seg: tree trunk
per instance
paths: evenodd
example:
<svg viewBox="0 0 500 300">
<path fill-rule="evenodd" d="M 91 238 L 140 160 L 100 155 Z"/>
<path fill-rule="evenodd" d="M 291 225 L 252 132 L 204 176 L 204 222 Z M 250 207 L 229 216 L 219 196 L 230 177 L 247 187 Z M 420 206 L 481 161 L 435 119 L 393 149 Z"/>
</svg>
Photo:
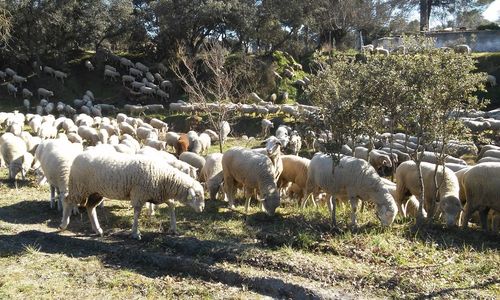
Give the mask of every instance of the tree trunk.
<svg viewBox="0 0 500 300">
<path fill-rule="evenodd" d="M 432 0 L 420 0 L 420 31 L 428 31 L 429 29 L 429 23 L 430 15 L 432 4 Z"/>
</svg>

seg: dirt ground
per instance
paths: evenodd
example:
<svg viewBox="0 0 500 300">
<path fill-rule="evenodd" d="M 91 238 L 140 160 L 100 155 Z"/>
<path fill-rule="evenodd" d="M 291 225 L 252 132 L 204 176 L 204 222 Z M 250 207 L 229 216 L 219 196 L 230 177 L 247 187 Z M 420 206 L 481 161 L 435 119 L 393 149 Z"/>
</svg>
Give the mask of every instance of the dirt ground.
<svg viewBox="0 0 500 300">
<path fill-rule="evenodd" d="M 139 242 L 129 237 L 133 213 L 127 201 L 106 200 L 104 208 L 97 211 L 104 232 L 104 238 L 93 235 L 86 213 L 72 217 L 68 230 L 62 233 L 57 230 L 62 215 L 55 209 L 50 209 L 48 186 L 37 187 L 32 179 L 21 183 L 17 190 L 6 180 L 0 181 L 0 299 L 52 298 L 161 298 L 254 299 L 277 298 L 308 299 L 440 298 L 457 299 L 500 299 L 500 273 L 499 236 L 484 233 L 476 228 L 465 231 L 455 228 L 444 228 L 441 224 L 427 225 L 419 230 L 413 229 L 411 220 L 401 220 L 388 229 L 381 229 L 372 207 L 359 214 L 360 228 L 350 231 L 346 225 L 349 209 L 339 208 L 341 233 L 331 228 L 327 211 L 324 207 L 301 210 L 293 203 L 284 203 L 275 217 L 267 217 L 255 206 L 248 215 L 244 214 L 241 201 L 237 211 L 228 210 L 223 201 L 207 201 L 206 210 L 199 215 L 183 205 L 177 209 L 179 236 L 168 235 L 169 214 L 166 207 L 161 207 L 157 215 L 149 218 L 143 211 L 140 226 L 144 238 Z M 0 178 L 6 178 L 6 172 L 1 170 Z"/>
</svg>

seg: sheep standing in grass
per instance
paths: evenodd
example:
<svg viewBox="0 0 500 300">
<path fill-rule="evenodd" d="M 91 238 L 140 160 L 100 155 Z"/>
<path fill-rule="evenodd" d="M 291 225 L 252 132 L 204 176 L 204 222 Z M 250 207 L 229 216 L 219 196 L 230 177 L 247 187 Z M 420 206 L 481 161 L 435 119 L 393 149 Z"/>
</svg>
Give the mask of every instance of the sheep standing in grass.
<svg viewBox="0 0 500 300">
<path fill-rule="evenodd" d="M 7 83 L 7 89 L 8 95 L 13 95 L 15 98 L 18 91 L 17 87 L 16 87 L 12 84 L 10 83 L 11 82 Z"/>
<path fill-rule="evenodd" d="M 351 206 L 351 226 L 357 226 L 356 214 L 359 198 L 365 201 L 373 201 L 376 205 L 377 215 L 383 226 L 388 226 L 392 224 L 397 213 L 398 208 L 394 199 L 373 167 L 366 161 L 352 157 L 342 157 L 333 171 L 333 158 L 325 154 L 318 153 L 311 159 L 308 170 L 307 185 L 307 194 L 318 190 L 319 188 L 331 195 L 329 206 L 334 226 L 336 226 L 336 198 L 343 199 L 349 199 Z"/>
<path fill-rule="evenodd" d="M 49 99 L 49 97 L 53 97 L 54 95 L 54 93 L 53 92 L 43 88 L 38 88 L 37 92 L 38 96 L 38 98 L 42 97 L 44 99 Z"/>
<path fill-rule="evenodd" d="M 427 211 L 429 218 L 433 218 L 435 213 L 435 206 L 438 201 L 439 206 L 438 208 L 444 215 L 447 225 L 453 225 L 462 208 L 459 198 L 460 187 L 455 173 L 451 170 L 445 167 L 439 166 L 435 177 L 436 165 L 431 163 L 421 162 L 420 166 L 423 184 L 425 200 L 421 196 L 421 187 L 416 164 L 414 161 L 408 161 L 399 165 L 396 171 L 397 193 L 396 201 L 401 211 L 404 211 L 403 207 L 405 199 L 409 194 L 413 195 L 419 200 L 420 204 L 419 209 L 423 210 L 416 219 L 424 219 L 423 208 Z M 437 199 L 436 196 L 436 189 L 437 191 Z"/>
<path fill-rule="evenodd" d="M 274 127 L 274 125 L 271 120 L 263 119 L 261 121 L 261 127 L 262 129 L 261 134 L 263 138 L 265 138 L 269 135 L 270 131 L 270 129 Z"/>
<path fill-rule="evenodd" d="M 184 152 L 179 156 L 179 160 L 187 163 L 194 167 L 199 171 L 202 169 L 206 162 L 205 158 L 195 153 L 191 152 Z"/>
<path fill-rule="evenodd" d="M 278 182 L 278 186 L 280 187 L 284 186 L 289 183 L 295 184 L 300 190 L 299 199 L 302 199 L 302 203 L 304 204 L 303 198 L 306 194 L 308 169 L 310 161 L 309 159 L 300 157 L 295 155 L 282 155 L 281 158 L 283 166 L 283 170 L 280 175 Z"/>
<path fill-rule="evenodd" d="M 70 169 L 74 158 L 83 151 L 82 144 L 74 144 L 68 141 L 57 139 L 54 140 L 47 140 L 41 143 L 37 148 L 35 156 L 40 165 L 42 171 L 47 180 L 50 185 L 51 198 L 50 199 L 50 207 L 54 209 L 55 193 L 57 189 L 58 195 L 57 210 L 62 210 L 62 202 L 67 195 Z"/>
<path fill-rule="evenodd" d="M 86 207 L 93 230 L 101 236 L 103 232 L 98 221 L 95 207 L 101 202 L 103 197 L 121 200 L 130 200 L 134 210 L 134 219 L 132 229 L 132 237 L 137 239 L 141 238 L 138 226 L 138 220 L 143 206 L 147 201 L 156 204 L 167 203 L 171 209 L 170 230 L 176 233 L 175 200 L 188 204 L 198 213 L 204 210 L 204 192 L 200 183 L 174 168 L 142 155 L 131 155 L 116 153 L 106 154 L 98 150 L 91 150 L 78 155 L 75 159 L 71 168 L 69 180 L 69 193 L 63 204 L 63 216 L 60 228 L 63 230 L 67 228 L 70 218 L 70 212 L 73 205 L 82 205 Z"/>
<path fill-rule="evenodd" d="M 21 138 L 10 133 L 4 133 L 0 138 L 0 155 L 2 156 L 2 160 L 8 168 L 9 172 L 8 179 L 13 180 L 17 189 L 17 184 L 16 177 L 19 172 L 21 172 L 22 178 L 24 181 L 26 174 L 33 164 L 34 158 L 32 154 L 28 152 L 27 146 L 25 141 Z"/>
<path fill-rule="evenodd" d="M 483 230 L 487 230 L 487 219 L 489 210 L 495 210 L 497 214 L 500 213 L 500 188 L 497 180 L 500 178 L 500 163 L 483 163 L 472 167 L 463 174 L 462 182 L 465 189 L 466 202 L 462 219 L 462 227 L 467 228 L 469 219 L 475 211 L 479 211 L 479 214 Z"/>
<path fill-rule="evenodd" d="M 222 121 L 220 125 L 220 131 L 219 136 L 222 144 L 224 144 L 227 139 L 227 137 L 229 134 L 231 130 L 231 128 L 228 122 L 226 121 Z"/>
<path fill-rule="evenodd" d="M 54 78 L 55 76 L 56 80 L 59 79 L 63 82 L 61 83 L 64 84 L 64 79 L 68 77 L 67 73 L 62 72 L 57 70 L 58 71 L 54 71 Z"/>
<path fill-rule="evenodd" d="M 208 190 L 210 199 L 215 201 L 217 193 L 220 191 L 223 181 L 223 172 L 222 161 L 223 153 L 213 153 L 206 156 L 204 165 L 200 172 L 200 182 L 206 182 L 206 189 Z"/>
<path fill-rule="evenodd" d="M 236 147 L 224 152 L 222 160 L 224 183 L 224 190 L 229 203 L 229 208 L 234 208 L 234 201 L 238 183 L 244 186 L 246 202 L 245 203 L 245 210 L 248 211 L 251 197 L 255 189 L 259 191 L 264 210 L 269 215 L 274 215 L 276 209 L 280 203 L 280 197 L 278 189 L 274 180 L 274 167 L 271 161 L 268 157 L 251 150 L 238 147 Z"/>
</svg>

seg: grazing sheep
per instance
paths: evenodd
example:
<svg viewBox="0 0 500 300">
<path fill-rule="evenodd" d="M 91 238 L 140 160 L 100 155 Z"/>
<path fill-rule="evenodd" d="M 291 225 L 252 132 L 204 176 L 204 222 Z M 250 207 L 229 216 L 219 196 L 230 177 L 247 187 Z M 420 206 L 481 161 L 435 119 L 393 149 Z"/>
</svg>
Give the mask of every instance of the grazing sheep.
<svg viewBox="0 0 500 300">
<path fill-rule="evenodd" d="M 158 119 L 154 118 L 152 118 L 149 123 L 152 127 L 157 129 L 161 131 L 161 132 L 165 132 L 168 131 L 168 124 Z"/>
<path fill-rule="evenodd" d="M 187 135 L 183 133 L 179 135 L 179 137 L 176 144 L 174 144 L 174 148 L 177 155 L 178 156 L 184 152 L 188 151 L 189 145 L 189 139 Z"/>
<path fill-rule="evenodd" d="M 302 199 L 302 204 L 305 204 L 304 197 L 306 196 L 307 180 L 308 169 L 310 161 L 309 159 L 300 157 L 295 155 L 282 155 L 281 158 L 283 166 L 283 170 L 280 175 L 278 182 L 278 186 L 282 187 L 289 183 L 295 184 L 300 190 L 299 199 Z"/>
<path fill-rule="evenodd" d="M 180 136 L 178 133 L 172 132 L 167 132 L 162 138 L 166 143 L 167 145 L 175 149 L 175 147 L 177 144 Z"/>
<path fill-rule="evenodd" d="M 487 230 L 487 220 L 489 209 L 495 210 L 498 214 L 500 211 L 500 191 L 498 183 L 498 178 L 500 178 L 500 163 L 492 163 L 483 163 L 472 167 L 464 173 L 462 181 L 465 189 L 466 202 L 462 219 L 462 224 L 463 228 L 467 228 L 469 219 L 475 211 L 479 211 L 479 214 L 483 230 Z"/>
<path fill-rule="evenodd" d="M 96 145 L 99 141 L 99 137 L 98 132 L 94 128 L 87 126 L 79 126 L 78 129 L 78 135 L 90 145 Z"/>
<path fill-rule="evenodd" d="M 83 148 L 81 144 L 73 144 L 68 141 L 58 139 L 53 140 L 46 140 L 39 145 L 36 151 L 35 157 L 40 164 L 41 169 L 50 186 L 51 197 L 50 200 L 50 207 L 54 209 L 55 203 L 55 191 L 57 191 L 59 195 L 57 204 L 57 208 L 60 212 L 62 209 L 62 201 L 67 196 L 70 168 L 75 157 L 83 151 Z"/>
<path fill-rule="evenodd" d="M 22 179 L 25 180 L 26 173 L 27 173 L 31 167 L 33 163 L 34 159 L 33 155 L 27 151 L 27 146 L 25 141 L 20 137 L 16 136 L 11 133 L 4 133 L 0 138 L 0 155 L 2 158 L 2 160 L 8 168 L 9 172 L 8 179 L 13 180 L 17 189 L 17 185 L 16 176 L 21 171 Z"/>
<path fill-rule="evenodd" d="M 15 98 L 18 91 L 17 87 L 16 87 L 12 84 L 10 82 L 6 84 L 8 95 L 13 95 Z"/>
<path fill-rule="evenodd" d="M 63 85 L 64 83 L 64 79 L 67 78 L 68 75 L 65 73 L 61 71 L 56 70 L 55 72 L 54 70 L 54 77 L 57 79 L 61 79 L 62 83 Z"/>
<path fill-rule="evenodd" d="M 43 67 L 43 72 L 46 74 L 53 76 L 54 75 L 54 71 L 55 71 L 52 67 L 46 66 Z"/>
<path fill-rule="evenodd" d="M 205 156 L 205 163 L 201 169 L 199 178 L 201 182 L 206 182 L 206 187 L 209 193 L 209 199 L 215 200 L 217 194 L 220 190 L 223 182 L 223 172 L 222 161 L 223 153 L 213 153 Z"/>
<path fill-rule="evenodd" d="M 122 200 L 130 200 L 134 210 L 134 219 L 132 229 L 132 238 L 142 239 L 138 228 L 138 221 L 142 207 L 147 201 L 156 204 L 167 203 L 171 209 L 170 230 L 176 233 L 175 204 L 174 199 L 190 205 L 197 213 L 204 210 L 204 192 L 200 183 L 174 168 L 142 155 L 131 155 L 116 153 L 107 154 L 98 150 L 89 150 L 77 156 L 72 164 L 69 180 L 69 193 L 63 204 L 64 208 L 62 221 L 60 226 L 62 230 L 66 229 L 70 218 L 70 212 L 72 205 L 86 205 L 92 228 L 98 234 L 102 236 L 103 232 L 99 225 L 95 208 L 98 203 L 102 201 L 103 197 Z"/>
<path fill-rule="evenodd" d="M 201 145 L 201 154 L 208 153 L 208 151 L 211 145 L 211 136 L 206 133 L 201 133 L 198 138 L 199 141 Z"/>
<path fill-rule="evenodd" d="M 424 151 L 422 156 L 421 152 L 418 153 L 418 157 L 421 158 L 421 161 L 430 163 L 435 164 L 439 163 L 438 162 L 438 157 L 436 153 L 428 151 Z M 445 164 L 446 163 L 454 163 L 458 164 L 467 165 L 467 164 L 464 160 L 447 155 L 444 159 Z"/>
<path fill-rule="evenodd" d="M 22 92 L 22 96 L 25 98 L 31 98 L 33 95 L 33 93 L 27 89 L 25 88 L 23 88 Z"/>
<path fill-rule="evenodd" d="M 194 131 L 189 131 L 187 134 L 189 141 L 188 151 L 193 152 L 197 154 L 201 153 L 202 149 L 202 144 L 197 133 Z"/>
<path fill-rule="evenodd" d="M 408 200 L 407 204 L 404 208 L 404 210 L 408 216 L 413 217 L 417 217 L 418 211 L 419 202 L 415 196 L 411 196 Z M 393 197 L 395 200 L 397 196 L 397 184 L 385 178 L 381 178 L 385 186 L 389 191 Z M 402 217 L 403 215 L 403 211 L 399 211 Z M 426 213 L 424 209 L 424 216 L 426 216 Z"/>
<path fill-rule="evenodd" d="M 16 84 L 20 84 L 22 86 L 23 81 L 24 82 L 27 82 L 27 78 L 17 75 L 14 75 L 12 79 L 12 82 Z"/>
<path fill-rule="evenodd" d="M 427 210 L 429 218 L 434 218 L 435 206 L 438 201 L 439 205 L 438 209 L 443 213 L 448 226 L 454 225 L 458 215 L 462 208 L 459 198 L 459 193 L 460 189 L 457 177 L 453 171 L 445 167 L 443 171 L 443 166 L 438 166 L 437 173 L 435 173 L 436 169 L 436 165 L 431 163 L 421 162 L 420 167 L 422 176 L 425 198 L 422 200 L 420 182 L 418 177 L 417 166 L 414 161 L 408 161 L 399 165 L 396 171 L 397 193 L 396 201 L 401 211 L 405 211 L 402 208 L 405 197 L 409 194 L 414 195 L 419 200 L 421 208 Z M 424 217 L 422 212 L 416 220 L 420 219 Z M 436 197 L 436 189 L 437 187 L 437 198 Z M 436 181 L 438 186 L 436 187 Z"/>
<path fill-rule="evenodd" d="M 107 69 L 105 69 L 104 72 L 104 81 L 106 78 L 110 78 L 113 81 L 117 81 L 117 77 L 120 77 L 120 73 Z"/>
<path fill-rule="evenodd" d="M 137 77 L 141 77 L 143 76 L 143 72 L 135 68 L 130 68 L 129 71 L 129 75 Z"/>
<path fill-rule="evenodd" d="M 49 99 L 49 97 L 53 97 L 54 96 L 54 92 L 43 88 L 38 88 L 37 92 L 38 96 L 38 98 L 43 97 L 45 99 Z"/>
<path fill-rule="evenodd" d="M 122 83 L 124 87 L 125 85 L 125 83 L 133 83 L 135 81 L 135 77 L 134 76 L 126 75 L 122 75 Z M 141 85 L 142 87 L 142 84 Z"/>
<path fill-rule="evenodd" d="M 376 204 L 377 214 L 383 226 L 388 226 L 392 224 L 397 213 L 398 208 L 390 192 L 386 189 L 384 184 L 380 177 L 369 163 L 361 159 L 346 156 L 342 157 L 333 170 L 333 158 L 325 154 L 318 153 L 311 159 L 308 170 L 307 185 L 307 194 L 313 192 L 317 192 L 320 188 L 332 196 L 329 205 L 331 211 L 332 221 L 336 227 L 336 198 L 343 199 L 349 199 L 351 206 L 351 226 L 357 226 L 356 213 L 359 198 L 365 201 L 371 201 Z"/>
<path fill-rule="evenodd" d="M 280 203 L 280 196 L 274 178 L 274 166 L 269 158 L 254 151 L 238 147 L 236 147 L 224 152 L 222 160 L 224 183 L 224 190 L 229 203 L 229 207 L 233 209 L 237 185 L 238 183 L 244 186 L 246 202 L 245 203 L 245 210 L 248 211 L 251 196 L 254 190 L 258 189 L 261 199 L 263 199 L 263 208 L 268 215 L 274 215 L 276 209 Z"/>
<path fill-rule="evenodd" d="M 219 138 L 218 134 L 214 131 L 210 129 L 206 129 L 203 133 L 204 133 L 210 136 L 212 142 L 213 141 L 219 141 Z"/>
<path fill-rule="evenodd" d="M 194 167 L 198 170 L 202 169 L 206 162 L 205 158 L 195 153 L 191 152 L 184 152 L 179 156 L 179 160 L 187 163 Z"/>
</svg>

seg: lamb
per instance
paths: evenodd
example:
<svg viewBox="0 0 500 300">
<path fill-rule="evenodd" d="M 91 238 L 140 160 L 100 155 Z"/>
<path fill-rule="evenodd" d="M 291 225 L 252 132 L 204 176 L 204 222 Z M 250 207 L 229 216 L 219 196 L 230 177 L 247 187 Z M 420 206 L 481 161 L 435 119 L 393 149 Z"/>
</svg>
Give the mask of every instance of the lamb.
<svg viewBox="0 0 500 300">
<path fill-rule="evenodd" d="M 462 224 L 463 228 L 467 228 L 469 219 L 475 211 L 479 211 L 479 214 L 483 230 L 487 230 L 487 221 L 488 213 L 490 209 L 500 212 L 500 192 L 498 186 L 498 179 L 500 175 L 500 163 L 491 162 L 493 163 L 483 163 L 472 167 L 464 173 L 462 181 L 465 189 L 466 202 L 462 219 Z"/>
<path fill-rule="evenodd" d="M 57 208 L 60 212 L 62 209 L 62 201 L 67 195 L 70 169 L 74 158 L 84 150 L 81 144 L 75 144 L 59 139 L 47 140 L 41 143 L 37 148 L 35 156 L 40 165 L 42 171 L 47 180 L 50 185 L 51 198 L 50 199 L 50 207 L 54 209 L 55 195 L 56 189 L 59 195 L 57 204 Z"/>
<path fill-rule="evenodd" d="M 64 85 L 64 79 L 68 77 L 67 73 L 65 73 L 61 71 L 56 70 L 55 72 L 54 70 L 54 77 L 57 79 L 61 79 L 61 80 Z"/>
<path fill-rule="evenodd" d="M 413 217 L 417 217 L 418 211 L 419 202 L 415 196 L 411 196 L 408 200 L 408 201 L 405 208 L 404 206 L 404 210 L 406 213 L 406 215 Z M 397 196 L 397 184 L 385 178 L 381 178 L 385 186 L 389 191 L 393 197 L 394 198 L 398 197 Z M 403 217 L 403 211 L 399 211 L 399 212 Z M 426 213 L 424 209 L 424 216 L 426 216 Z"/>
<path fill-rule="evenodd" d="M 354 157 L 367 161 L 376 169 L 374 170 L 378 170 L 382 167 L 392 167 L 392 165 L 391 158 L 383 153 L 377 150 L 373 149 L 370 152 L 368 148 L 362 147 L 356 147 L 354 150 Z"/>
<path fill-rule="evenodd" d="M 49 99 L 49 97 L 53 97 L 54 95 L 55 94 L 51 91 L 43 88 L 38 88 L 37 92 L 38 96 L 38 98 L 43 97 L 45 99 Z"/>
<path fill-rule="evenodd" d="M 365 201 L 371 201 L 375 203 L 377 208 L 377 214 L 383 226 L 390 226 L 394 220 L 397 213 L 398 208 L 392 196 L 386 188 L 381 178 L 369 163 L 361 159 L 346 156 L 342 157 L 333 170 L 333 159 L 329 156 L 318 152 L 311 160 L 309 166 L 306 188 L 307 194 L 314 192 L 318 192 L 320 188 L 332 196 L 329 204 L 333 225 L 336 226 L 336 198 L 343 199 L 349 199 L 351 206 L 351 226 L 357 226 L 356 213 L 359 198 Z"/>
<path fill-rule="evenodd" d="M 274 177 L 276 182 L 277 182 L 283 169 L 283 164 L 281 160 L 281 141 L 275 137 L 271 136 L 265 141 L 266 143 L 265 148 L 258 148 L 252 150 L 262 154 L 268 156 L 273 164 L 274 168 Z"/>
<path fill-rule="evenodd" d="M 184 152 L 179 156 L 179 160 L 187 163 L 194 167 L 198 170 L 202 170 L 202 169 L 206 162 L 205 158 L 195 153 L 191 152 Z"/>
<path fill-rule="evenodd" d="M 193 152 L 197 154 L 201 153 L 203 149 L 202 150 L 203 147 L 198 135 L 195 131 L 189 131 L 187 134 L 187 135 L 189 142 L 188 151 Z"/>
<path fill-rule="evenodd" d="M 223 153 L 213 153 L 206 156 L 204 165 L 200 172 L 200 177 L 199 175 L 200 182 L 206 182 L 206 187 L 209 193 L 209 199 L 214 200 L 216 196 L 220 189 L 223 182 L 223 172 L 222 161 Z"/>
<path fill-rule="evenodd" d="M 97 234 L 102 236 L 103 232 L 99 225 L 95 208 L 103 197 L 124 200 L 130 200 L 134 210 L 134 219 L 132 229 L 132 237 L 140 241 L 141 237 L 138 226 L 138 221 L 142 207 L 147 201 L 156 204 L 167 203 L 171 209 L 170 230 L 176 233 L 175 204 L 174 199 L 190 205 L 197 212 L 202 212 L 204 208 L 204 192 L 200 183 L 187 175 L 166 164 L 159 164 L 157 160 L 140 155 L 131 155 L 116 153 L 106 154 L 97 150 L 91 150 L 78 155 L 75 159 L 71 168 L 69 180 L 69 193 L 63 204 L 64 209 L 62 221 L 60 226 L 61 230 L 65 230 L 69 223 L 72 205 L 85 205 L 87 210 L 92 227 Z"/>
<path fill-rule="evenodd" d="M 27 173 L 31 167 L 34 161 L 33 155 L 27 151 L 27 145 L 23 139 L 10 133 L 4 133 L 0 138 L 0 153 L 2 160 L 8 168 L 9 172 L 8 179 L 13 180 L 17 189 L 17 185 L 16 176 L 21 171 L 22 179 L 25 180 L 26 173 Z"/>
<path fill-rule="evenodd" d="M 408 193 L 417 197 L 420 203 L 419 210 L 422 209 L 417 218 L 417 220 L 424 218 L 423 211 L 424 207 L 428 213 L 428 217 L 433 218 L 435 211 L 436 202 L 439 202 L 439 209 L 444 215 L 448 226 L 452 226 L 455 222 L 462 208 L 459 198 L 460 189 L 457 177 L 453 171 L 445 167 L 443 171 L 443 166 L 438 166 L 438 168 L 435 181 L 435 175 L 436 165 L 431 163 L 421 162 L 420 165 L 425 195 L 425 199 L 421 199 L 421 188 L 418 176 L 416 163 L 412 161 L 408 161 L 399 165 L 396 171 L 397 193 L 396 203 L 403 212 L 402 205 L 404 200 Z M 438 199 L 436 199 L 436 181 L 439 187 L 437 195 Z"/>
<path fill-rule="evenodd" d="M 234 209 L 234 200 L 236 192 L 236 186 L 238 183 L 244 186 L 246 199 L 245 208 L 248 211 L 251 196 L 254 190 L 258 189 L 263 200 L 263 208 L 268 215 L 274 215 L 276 209 L 280 203 L 280 197 L 278 189 L 274 180 L 274 166 L 269 158 L 254 151 L 238 147 L 236 147 L 224 152 L 222 160 L 224 183 L 224 190 L 229 202 L 229 208 Z"/>
<path fill-rule="evenodd" d="M 283 186 L 289 183 L 293 183 L 300 189 L 300 193 L 299 198 L 302 199 L 306 196 L 307 180 L 307 176 L 310 160 L 305 158 L 300 157 L 295 155 L 282 155 L 281 158 L 283 166 L 283 170 L 280 175 L 278 182 L 279 187 Z M 305 201 L 302 201 L 302 204 L 305 205 Z"/>
<path fill-rule="evenodd" d="M 166 143 L 167 145 L 175 149 L 175 145 L 177 145 L 178 141 L 178 140 L 180 137 L 180 135 L 178 133 L 174 132 L 167 132 L 162 138 Z"/>
</svg>

